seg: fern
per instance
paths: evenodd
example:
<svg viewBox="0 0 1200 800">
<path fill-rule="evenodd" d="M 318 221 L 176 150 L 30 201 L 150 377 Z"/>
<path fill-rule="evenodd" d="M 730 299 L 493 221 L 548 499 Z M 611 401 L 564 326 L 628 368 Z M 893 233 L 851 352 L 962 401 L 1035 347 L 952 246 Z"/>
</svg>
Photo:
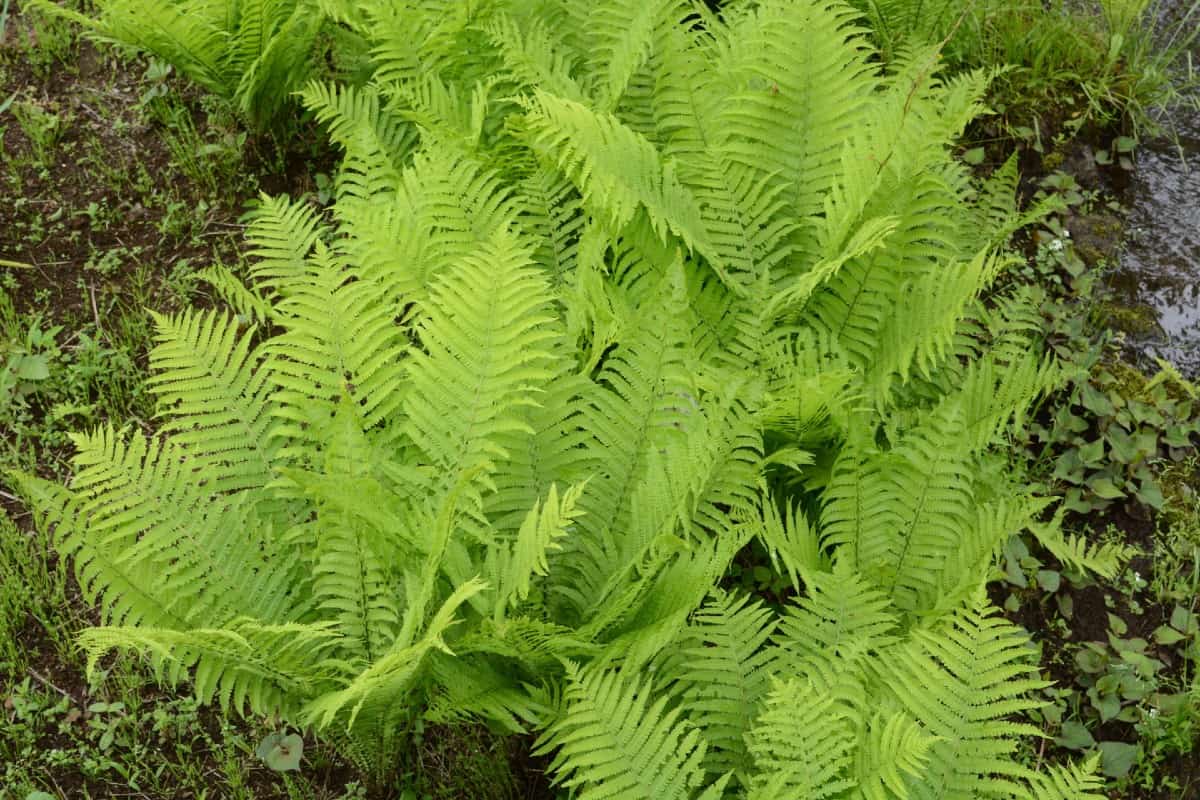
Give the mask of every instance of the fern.
<svg viewBox="0 0 1200 800">
<path fill-rule="evenodd" d="M 37 7 L 80 23 L 95 37 L 156 55 L 214 94 L 230 103 L 250 125 L 267 131 L 281 126 L 293 92 L 303 85 L 316 63 L 317 41 L 323 22 L 315 4 L 306 0 L 252 0 L 248 2 L 212 2 L 208 0 L 108 0 L 98 3 L 95 18 L 63 8 L 47 0 L 37 0 Z"/>
<path fill-rule="evenodd" d="M 165 683 L 191 680 L 199 697 L 245 713 L 274 715 L 326 737 L 379 783 L 402 762 L 421 720 L 537 731 L 558 782 L 582 798 L 1089 796 L 1088 768 L 1032 775 L 1013 757 L 1018 739 L 1037 732 L 1008 718 L 1034 707 L 1037 681 L 1024 638 L 978 599 L 996 551 L 1010 535 L 1030 529 L 1065 563 L 1110 572 L 1123 554 L 1083 544 L 1038 521 L 1048 502 L 1000 477 L 994 449 L 1057 379 L 1028 296 L 981 301 L 1009 260 L 1004 243 L 1017 225 L 1014 166 L 979 181 L 952 157 L 952 143 L 980 109 L 988 74 L 940 78 L 930 48 L 908 47 L 876 61 L 850 7 L 835 0 L 736 2 L 717 16 L 688 1 L 321 2 L 358 82 L 309 82 L 310 44 L 324 18 L 309 4 L 240 5 L 234 14 L 181 29 L 177 4 L 166 4 L 164 37 L 195 44 L 188 70 L 228 97 L 273 115 L 294 89 L 344 155 L 328 214 L 287 199 L 263 198 L 249 216 L 246 281 L 221 266 L 204 274 L 239 317 L 215 310 L 160 316 L 150 388 L 160 397 L 159 430 L 150 436 L 105 428 L 77 437 L 76 474 L 69 488 L 21 477 L 106 625 L 82 637 L 92 664 L 114 647 L 142 653 Z M 797 598 L 782 610 L 718 590 L 731 562 L 755 539 Z M 134 35 L 114 3 L 102 3 L 97 24 L 117 38 Z"/>
<path fill-rule="evenodd" d="M 542 736 L 534 753 L 558 750 L 550 769 L 559 770 L 570 764 L 569 777 L 560 781 L 565 788 L 585 785 L 576 795 L 583 800 L 603 798 L 688 798 L 702 775 L 700 766 L 705 750 L 698 731 L 681 722 L 679 710 L 667 711 L 665 698 L 654 700 L 650 683 L 627 682 L 614 672 L 585 672 L 570 664 L 566 671 L 565 712 Z"/>
</svg>

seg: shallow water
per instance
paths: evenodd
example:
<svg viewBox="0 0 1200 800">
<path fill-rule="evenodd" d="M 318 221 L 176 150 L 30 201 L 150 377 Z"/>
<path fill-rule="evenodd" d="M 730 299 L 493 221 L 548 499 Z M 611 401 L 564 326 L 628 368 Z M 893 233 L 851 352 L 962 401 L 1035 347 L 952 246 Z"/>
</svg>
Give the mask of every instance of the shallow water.
<svg viewBox="0 0 1200 800">
<path fill-rule="evenodd" d="M 1156 312 L 1159 330 L 1134 343 L 1146 353 L 1166 358 L 1190 375 L 1200 375 L 1200 111 L 1175 111 L 1172 121 L 1177 130 L 1179 145 L 1167 140 L 1146 143 L 1137 151 L 1136 166 L 1121 199 L 1127 208 L 1126 237 L 1118 268 L 1108 281 L 1126 303 L 1147 305 Z"/>
<path fill-rule="evenodd" d="M 1148 306 L 1157 315 L 1158 330 L 1131 342 L 1146 355 L 1164 357 L 1192 377 L 1200 376 L 1200 95 L 1166 114 L 1166 126 L 1174 131 L 1174 137 L 1143 143 L 1137 150 L 1134 169 L 1120 198 L 1127 209 L 1126 234 L 1119 267 L 1110 276 L 1109 283 L 1124 303 Z M 1200 47 L 1193 47 L 1195 61 L 1200 64 Z"/>
</svg>

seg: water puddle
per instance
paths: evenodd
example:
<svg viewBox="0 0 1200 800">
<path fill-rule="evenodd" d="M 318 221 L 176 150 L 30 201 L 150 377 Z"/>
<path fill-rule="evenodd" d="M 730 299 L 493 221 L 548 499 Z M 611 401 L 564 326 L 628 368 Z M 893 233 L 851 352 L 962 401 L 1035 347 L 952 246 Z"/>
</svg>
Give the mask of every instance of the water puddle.
<svg viewBox="0 0 1200 800">
<path fill-rule="evenodd" d="M 1157 314 L 1157 330 L 1138 337 L 1134 344 L 1148 354 L 1170 360 L 1188 375 L 1200 375 L 1200 111 L 1181 110 L 1173 115 L 1180 146 L 1170 141 L 1149 142 L 1139 148 L 1133 173 L 1121 199 L 1127 209 L 1126 236 L 1119 266 L 1110 276 L 1108 282 L 1125 304 L 1148 306 Z"/>
<path fill-rule="evenodd" d="M 1157 329 L 1128 339 L 1142 354 L 1168 359 L 1190 377 L 1200 377 L 1200 96 L 1170 112 L 1165 123 L 1174 131 L 1174 138 L 1145 142 L 1138 148 L 1135 168 L 1119 198 L 1127 209 L 1125 239 L 1118 267 L 1107 280 L 1122 303 L 1150 308 L 1157 318 Z M 1195 61 L 1200 61 L 1200 47 L 1193 47 Z"/>
</svg>

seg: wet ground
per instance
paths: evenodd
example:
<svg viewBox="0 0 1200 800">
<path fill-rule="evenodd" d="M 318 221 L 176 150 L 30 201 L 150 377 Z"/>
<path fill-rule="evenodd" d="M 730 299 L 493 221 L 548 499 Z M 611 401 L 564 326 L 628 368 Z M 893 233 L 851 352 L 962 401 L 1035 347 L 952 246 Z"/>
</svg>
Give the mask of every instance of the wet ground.
<svg viewBox="0 0 1200 800">
<path fill-rule="evenodd" d="M 1166 358 L 1191 377 L 1200 377 L 1200 89 L 1163 115 L 1169 135 L 1141 144 L 1137 150 L 1134 169 L 1119 196 L 1128 213 L 1125 222 L 1125 241 L 1118 267 L 1108 280 L 1120 300 L 1127 304 L 1149 306 L 1158 322 L 1151 331 L 1131 337 L 1136 348 L 1146 356 Z M 1200 64 L 1200 43 L 1192 45 L 1193 64 Z"/>
</svg>

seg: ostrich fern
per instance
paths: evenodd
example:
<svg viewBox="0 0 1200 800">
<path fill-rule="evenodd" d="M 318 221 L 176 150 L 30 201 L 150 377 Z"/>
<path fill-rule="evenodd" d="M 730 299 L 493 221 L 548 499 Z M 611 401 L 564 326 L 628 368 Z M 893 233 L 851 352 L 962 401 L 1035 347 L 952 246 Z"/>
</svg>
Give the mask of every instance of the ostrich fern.
<svg viewBox="0 0 1200 800">
<path fill-rule="evenodd" d="M 94 37 L 156 56 L 208 91 L 230 103 L 254 127 L 266 130 L 278 125 L 290 103 L 290 94 L 307 80 L 316 61 L 317 40 L 323 21 L 313 0 L 221 0 L 102 0 L 96 4 L 96 16 L 88 16 L 46 0 L 32 0 L 36 8 L 76 21 Z"/>
<path fill-rule="evenodd" d="M 240 317 L 219 311 L 160 316 L 152 364 L 162 427 L 154 437 L 105 429 L 77 437 L 76 477 L 67 488 L 23 477 L 106 623 L 82 638 L 92 662 L 115 647 L 142 652 L 165 681 L 191 678 L 201 699 L 319 729 L 376 778 L 389 774 L 419 717 L 448 722 L 479 718 L 510 730 L 541 729 L 559 777 L 587 797 L 927 797 L 1022 796 L 1088 798 L 1086 770 L 1029 776 L 1011 757 L 1022 728 L 1001 720 L 1031 705 L 1027 647 L 977 599 L 994 554 L 1009 536 L 1027 528 L 1078 565 L 1110 570 L 1121 555 L 1066 538 L 1040 516 L 1048 503 L 1003 478 L 993 446 L 1057 378 L 1020 296 L 986 307 L 979 298 L 1007 263 L 1004 241 L 1025 219 L 1014 210 L 1015 168 L 980 182 L 950 156 L 954 137 L 978 113 L 987 75 L 939 78 L 934 51 L 913 50 L 881 72 L 846 5 L 830 0 L 731 3 L 721 17 L 681 0 L 407 3 L 323 1 L 322 8 L 370 57 L 374 76 L 363 86 L 309 84 L 302 97 L 345 154 L 327 218 L 294 201 L 265 198 L 251 218 L 246 276 L 215 268 L 205 275 Z M 805 599 L 781 617 L 749 602 L 721 596 L 697 613 L 739 550 L 754 538 Z"/>
</svg>

